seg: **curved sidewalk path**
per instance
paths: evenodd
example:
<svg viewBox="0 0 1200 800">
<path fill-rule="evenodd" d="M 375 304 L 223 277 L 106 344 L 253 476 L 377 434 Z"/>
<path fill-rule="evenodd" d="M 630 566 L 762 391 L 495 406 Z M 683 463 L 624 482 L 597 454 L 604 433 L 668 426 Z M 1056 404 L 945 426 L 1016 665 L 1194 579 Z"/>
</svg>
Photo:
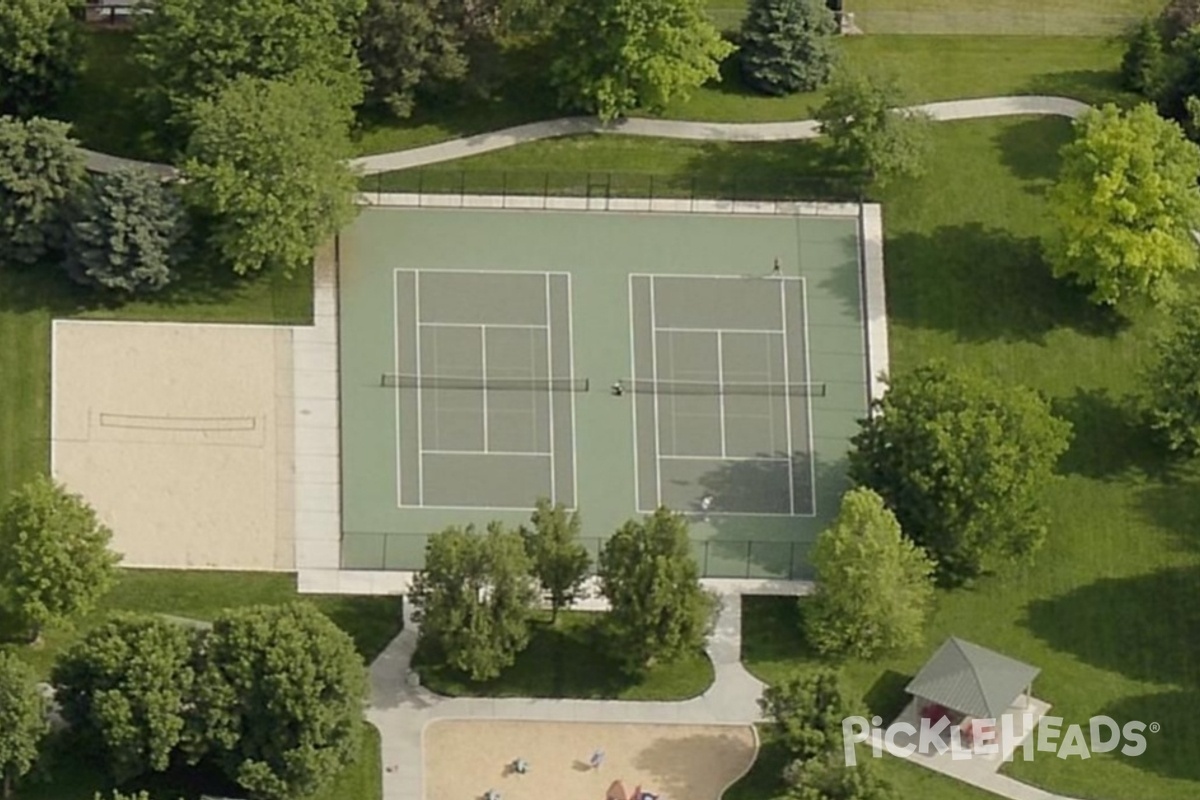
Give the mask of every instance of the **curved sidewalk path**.
<svg viewBox="0 0 1200 800">
<path fill-rule="evenodd" d="M 714 142 L 773 142 L 811 139 L 820 136 L 817 120 L 755 123 L 728 123 L 628 118 L 607 125 L 593 117 L 570 117 L 532 123 L 416 148 L 352 159 L 350 164 L 364 176 L 425 166 L 490 152 L 544 139 L 587 134 L 612 134 Z M 1091 106 L 1067 97 L 1030 95 L 995 97 L 928 103 L 909 109 L 928 113 L 936 122 L 1022 115 L 1077 117 Z M 85 149 L 88 169 L 95 172 L 109 172 L 121 169 L 147 169 L 168 178 L 178 172 L 170 165 L 130 160 Z"/>
<path fill-rule="evenodd" d="M 371 705 L 367 717 L 380 731 L 383 766 L 383 800 L 420 800 L 424 799 L 422 734 L 428 722 L 448 718 L 594 722 L 717 725 L 750 725 L 762 719 L 758 703 L 764 685 L 746 671 L 740 660 L 742 611 L 740 594 L 728 591 L 718 580 L 705 583 L 718 591 L 722 607 L 705 649 L 714 666 L 714 682 L 698 697 L 676 702 L 512 698 L 448 698 L 409 683 L 410 664 L 417 640 L 417 627 L 411 617 L 411 603 L 404 604 L 404 628 L 370 667 Z M 795 594 L 807 593 L 812 584 L 794 581 L 790 587 Z M 578 608 L 599 608 L 595 602 L 578 604 Z"/>
</svg>

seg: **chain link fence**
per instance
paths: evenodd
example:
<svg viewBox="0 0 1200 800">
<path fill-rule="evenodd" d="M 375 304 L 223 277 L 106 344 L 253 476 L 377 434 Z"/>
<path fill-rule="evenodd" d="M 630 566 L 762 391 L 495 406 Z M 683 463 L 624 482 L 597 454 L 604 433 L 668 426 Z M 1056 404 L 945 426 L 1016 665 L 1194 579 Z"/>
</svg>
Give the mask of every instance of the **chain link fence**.
<svg viewBox="0 0 1200 800">
<path fill-rule="evenodd" d="M 700 569 L 701 577 L 716 578 L 808 580 L 813 577 L 808 558 L 810 543 L 801 541 L 778 541 L 731 539 L 711 539 L 691 542 L 692 552 Z M 342 569 L 353 570 L 418 570 L 423 568 L 425 547 L 429 536 L 425 534 L 346 533 Z M 598 537 L 582 537 L 580 541 L 587 548 L 594 572 L 605 539 Z"/>
<path fill-rule="evenodd" d="M 603 200 L 612 198 L 744 201 L 826 201 L 861 202 L 863 180 L 851 174 L 799 174 L 783 173 L 754 175 L 736 171 L 712 175 L 690 174 L 663 174 L 609 171 L 509 171 L 421 168 L 362 177 L 359 190 L 378 199 L 385 193 L 452 196 L 481 195 L 535 197 L 575 197 Z"/>
</svg>

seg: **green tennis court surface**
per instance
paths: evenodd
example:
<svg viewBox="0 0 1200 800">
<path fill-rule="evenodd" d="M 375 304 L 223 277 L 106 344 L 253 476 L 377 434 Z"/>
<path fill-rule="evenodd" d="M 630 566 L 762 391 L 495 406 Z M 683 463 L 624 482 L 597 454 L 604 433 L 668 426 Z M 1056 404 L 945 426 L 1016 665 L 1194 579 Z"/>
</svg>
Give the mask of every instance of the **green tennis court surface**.
<svg viewBox="0 0 1200 800">
<path fill-rule="evenodd" d="M 349 569 L 420 569 L 426 536 L 449 525 L 525 522 L 539 496 L 580 509 L 592 554 L 624 520 L 663 505 L 688 514 L 697 557 L 706 575 L 716 577 L 805 577 L 809 544 L 831 518 L 844 487 L 848 440 L 867 407 L 866 359 L 856 218 L 747 215 L 381 208 L 366 210 L 340 239 L 343 567 Z"/>
</svg>

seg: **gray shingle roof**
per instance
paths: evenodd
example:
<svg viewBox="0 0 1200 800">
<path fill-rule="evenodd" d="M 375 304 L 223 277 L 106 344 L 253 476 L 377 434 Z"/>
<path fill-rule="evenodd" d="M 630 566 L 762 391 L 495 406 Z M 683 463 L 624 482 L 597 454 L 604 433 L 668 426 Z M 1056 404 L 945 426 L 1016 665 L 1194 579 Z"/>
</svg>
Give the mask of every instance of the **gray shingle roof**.
<svg viewBox="0 0 1200 800">
<path fill-rule="evenodd" d="M 1040 669 L 952 636 L 945 642 L 908 685 L 905 690 L 913 695 L 930 700 L 952 710 L 978 718 L 1000 718 L 1040 672 Z"/>
</svg>

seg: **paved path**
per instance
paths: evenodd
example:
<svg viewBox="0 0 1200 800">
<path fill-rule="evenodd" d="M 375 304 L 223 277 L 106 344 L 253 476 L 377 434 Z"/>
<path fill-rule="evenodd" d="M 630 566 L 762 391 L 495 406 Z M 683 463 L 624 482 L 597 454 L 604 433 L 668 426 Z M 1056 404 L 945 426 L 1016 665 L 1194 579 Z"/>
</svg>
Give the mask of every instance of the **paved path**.
<svg viewBox="0 0 1200 800">
<path fill-rule="evenodd" d="M 816 120 L 761 123 L 728 123 L 629 118 L 608 125 L 593 118 L 575 117 L 538 122 L 412 149 L 353 159 L 351 164 L 366 175 L 412 168 L 473 156 L 539 140 L 573 135 L 601 133 L 690 140 L 744 142 L 789 141 L 815 138 L 820 136 Z M 931 103 L 913 107 L 939 121 L 945 121 L 1020 115 L 1048 115 L 1075 118 L 1089 108 L 1086 103 L 1063 97 L 1037 96 L 1012 96 Z"/>
<path fill-rule="evenodd" d="M 593 117 L 571 117 L 532 123 L 416 148 L 352 159 L 351 165 L 367 175 L 425 166 L 489 152 L 544 139 L 574 135 L 603 133 L 687 140 L 745 142 L 790 141 L 815 138 L 820 136 L 816 120 L 757 123 L 729 123 L 630 118 L 606 125 Z M 930 103 L 912 107 L 939 121 L 946 121 L 1021 115 L 1045 115 L 1075 118 L 1089 108 L 1087 104 L 1065 97 L 1031 95 L 995 97 Z M 85 150 L 88 169 L 97 172 L 108 172 L 128 168 L 149 169 L 169 178 L 178 171 L 169 165 L 136 161 Z"/>
</svg>

